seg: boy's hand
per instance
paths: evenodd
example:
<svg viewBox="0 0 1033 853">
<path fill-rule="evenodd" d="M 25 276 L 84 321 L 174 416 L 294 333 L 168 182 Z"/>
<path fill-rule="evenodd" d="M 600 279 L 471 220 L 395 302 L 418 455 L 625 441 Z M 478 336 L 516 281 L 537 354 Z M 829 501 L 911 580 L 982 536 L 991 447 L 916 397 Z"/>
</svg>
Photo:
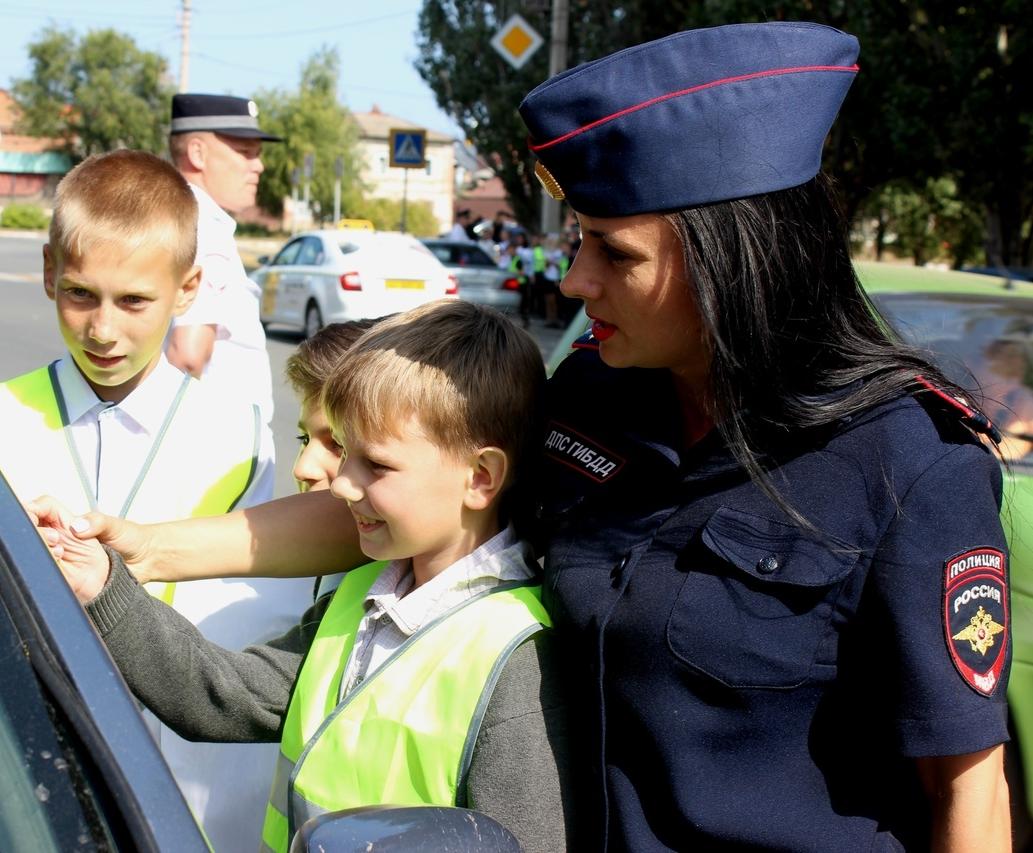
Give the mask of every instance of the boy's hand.
<svg viewBox="0 0 1033 853">
<path fill-rule="evenodd" d="M 93 600 L 102 590 L 110 573 L 110 562 L 107 554 L 96 539 L 81 540 L 72 534 L 71 529 L 77 522 L 68 510 L 55 499 L 44 496 L 24 505 L 26 510 L 53 554 L 67 581 L 81 603 L 86 604 Z"/>
<path fill-rule="evenodd" d="M 155 579 L 152 575 L 149 549 L 150 541 L 146 526 L 94 511 L 78 517 L 74 516 L 54 498 L 45 495 L 25 505 L 26 509 L 36 522 L 44 539 L 58 559 L 62 559 L 63 550 L 68 547 L 67 538 L 85 544 L 93 540 L 107 545 L 119 553 L 134 576 L 141 584 Z M 63 537 L 53 531 L 70 531 L 70 537 Z"/>
<path fill-rule="evenodd" d="M 67 582 L 82 604 L 89 604 L 103 590 L 110 573 L 110 561 L 107 553 L 96 539 L 80 540 L 71 535 L 66 531 L 58 531 L 62 539 L 61 545 L 62 555 L 57 562 Z"/>
</svg>

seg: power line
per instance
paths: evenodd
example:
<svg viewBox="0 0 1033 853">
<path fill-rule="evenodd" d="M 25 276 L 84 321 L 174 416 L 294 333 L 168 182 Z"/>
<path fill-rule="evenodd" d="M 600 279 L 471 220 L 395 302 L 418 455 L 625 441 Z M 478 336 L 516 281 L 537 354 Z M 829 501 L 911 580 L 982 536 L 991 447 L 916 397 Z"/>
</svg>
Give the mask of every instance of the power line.
<svg viewBox="0 0 1033 853">
<path fill-rule="evenodd" d="M 155 15 L 147 14 L 122 14 L 95 12 L 83 12 L 81 5 L 74 10 L 56 9 L 42 9 L 38 7 L 25 7 L 0 4 L 0 9 L 6 17 L 29 19 L 76 19 L 92 21 L 99 19 L 105 19 L 119 21 L 127 21 L 137 26 L 163 26 L 174 18 L 168 14 Z"/>
<path fill-rule="evenodd" d="M 232 16 L 251 15 L 268 11 L 274 9 L 283 9 L 283 0 L 272 0 L 274 1 L 262 5 L 246 4 L 243 6 L 233 9 L 220 8 L 216 9 L 193 9 L 196 15 L 199 11 L 203 17 L 213 16 Z"/>
<path fill-rule="evenodd" d="M 274 71 L 268 67 L 262 68 L 237 64 L 195 51 L 191 54 L 193 58 L 202 60 L 222 66 L 244 71 L 275 76 L 285 80 L 288 75 L 282 72 Z M 341 88 L 346 92 L 358 91 L 370 93 L 417 99 L 433 98 L 433 92 L 421 93 L 407 92 L 343 83 Z"/>
<path fill-rule="evenodd" d="M 365 25 L 398 18 L 411 16 L 415 10 L 409 10 L 350 22 L 330 27 L 326 26 L 290 31 L 280 31 L 260 33 L 216 35 L 210 35 L 202 36 L 206 40 L 242 40 L 272 38 L 279 38 L 302 35 L 320 34 L 344 30 Z"/>
</svg>

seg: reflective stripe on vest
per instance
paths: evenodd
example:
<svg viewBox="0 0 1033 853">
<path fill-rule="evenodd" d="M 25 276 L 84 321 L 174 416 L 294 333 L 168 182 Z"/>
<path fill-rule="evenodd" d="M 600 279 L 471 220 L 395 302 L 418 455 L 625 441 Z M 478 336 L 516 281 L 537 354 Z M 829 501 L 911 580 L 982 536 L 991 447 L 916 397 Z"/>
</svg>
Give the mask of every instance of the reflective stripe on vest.
<svg viewBox="0 0 1033 853">
<path fill-rule="evenodd" d="M 533 269 L 537 274 L 545 271 L 547 263 L 546 254 L 543 246 L 535 246 L 533 249 Z"/>
<path fill-rule="evenodd" d="M 520 283 L 526 283 L 526 277 L 523 272 L 523 266 L 521 260 L 518 256 L 514 255 L 511 259 L 509 265 L 508 270 L 516 275 Z"/>
<path fill-rule="evenodd" d="M 387 661 L 338 704 L 338 692 L 362 615 L 365 595 L 382 568 L 378 563 L 348 572 L 324 616 L 298 678 L 285 719 L 281 749 L 263 831 L 263 850 L 286 852 L 292 834 L 309 818 L 330 811 L 377 803 L 455 805 L 465 803 L 465 780 L 481 721 L 496 682 L 513 649 L 551 622 L 541 604 L 539 586 L 504 584 L 463 603 L 411 636 Z"/>
<path fill-rule="evenodd" d="M 221 421 L 212 424 L 212 397 L 193 379 L 187 385 L 171 424 L 155 448 L 148 473 L 133 498 L 125 517 L 144 523 L 220 514 L 231 510 L 247 490 L 255 473 L 261 426 L 257 409 L 240 407 L 238 419 L 230 421 L 225 405 L 216 407 Z M 44 493 L 54 496 L 76 515 L 91 509 L 91 497 L 80 480 L 64 429 L 60 408 L 47 366 L 0 384 L 0 419 L 4 424 L 4 440 L 0 445 L 0 468 L 18 496 L 28 500 Z M 171 604 L 175 584 L 147 584 L 148 592 Z"/>
</svg>

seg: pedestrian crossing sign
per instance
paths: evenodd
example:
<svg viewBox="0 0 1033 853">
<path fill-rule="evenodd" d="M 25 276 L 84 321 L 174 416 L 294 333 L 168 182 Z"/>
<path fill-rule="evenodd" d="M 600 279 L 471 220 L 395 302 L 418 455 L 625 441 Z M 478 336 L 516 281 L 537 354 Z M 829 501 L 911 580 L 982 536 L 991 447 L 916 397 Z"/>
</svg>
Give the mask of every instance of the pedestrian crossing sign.
<svg viewBox="0 0 1033 853">
<path fill-rule="evenodd" d="M 421 129 L 396 129 L 389 130 L 390 162 L 390 167 L 411 168 L 425 168 L 426 136 L 426 131 Z"/>
</svg>

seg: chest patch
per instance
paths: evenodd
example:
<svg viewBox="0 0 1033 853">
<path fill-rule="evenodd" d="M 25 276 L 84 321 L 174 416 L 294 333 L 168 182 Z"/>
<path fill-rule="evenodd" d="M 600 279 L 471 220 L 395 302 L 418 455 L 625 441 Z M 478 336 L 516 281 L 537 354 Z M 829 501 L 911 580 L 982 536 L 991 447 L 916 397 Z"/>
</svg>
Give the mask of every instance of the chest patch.
<svg viewBox="0 0 1033 853">
<path fill-rule="evenodd" d="M 546 433 L 545 450 L 548 457 L 583 474 L 598 483 L 606 482 L 619 472 L 624 465 L 626 460 L 603 446 L 566 425 L 556 421 L 550 421 Z"/>
<path fill-rule="evenodd" d="M 944 614 L 945 638 L 955 667 L 969 686 L 983 695 L 990 696 L 996 691 L 1005 662 L 1009 623 L 1007 587 L 1006 555 L 1002 550 L 991 548 L 978 548 L 959 554 L 945 561 L 944 582 Z"/>
</svg>

